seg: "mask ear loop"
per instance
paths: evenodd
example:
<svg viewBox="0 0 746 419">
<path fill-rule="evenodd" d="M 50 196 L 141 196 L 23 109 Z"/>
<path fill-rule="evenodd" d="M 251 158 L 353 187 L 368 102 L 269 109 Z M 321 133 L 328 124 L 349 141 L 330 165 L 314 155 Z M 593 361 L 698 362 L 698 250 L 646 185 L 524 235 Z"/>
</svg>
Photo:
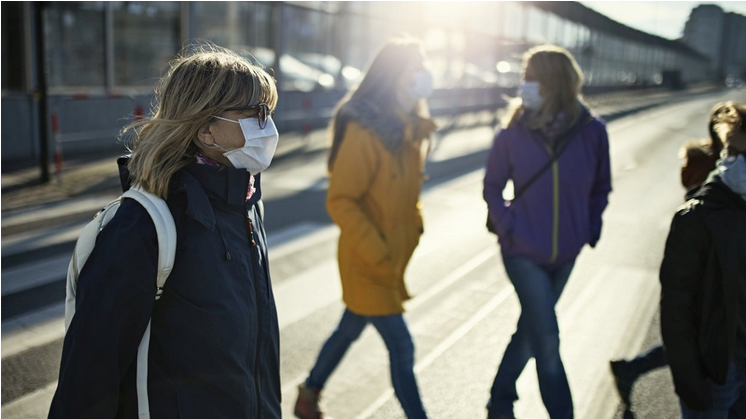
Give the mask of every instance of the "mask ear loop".
<svg viewBox="0 0 746 419">
<path fill-rule="evenodd" d="M 201 140 L 198 140 L 200 145 L 205 148 L 208 149 L 218 149 L 222 151 L 228 151 L 221 147 L 221 146 L 214 143 L 210 145 L 206 144 Z"/>
<path fill-rule="evenodd" d="M 229 151 L 224 148 L 214 143 L 212 145 L 208 145 L 203 142 L 203 141 L 199 140 L 199 142 L 203 147 L 213 149 L 218 149 L 222 151 Z M 236 123 L 240 125 L 241 124 L 237 121 L 222 117 L 214 115 L 212 115 L 212 117 L 217 119 L 226 121 Z"/>
</svg>

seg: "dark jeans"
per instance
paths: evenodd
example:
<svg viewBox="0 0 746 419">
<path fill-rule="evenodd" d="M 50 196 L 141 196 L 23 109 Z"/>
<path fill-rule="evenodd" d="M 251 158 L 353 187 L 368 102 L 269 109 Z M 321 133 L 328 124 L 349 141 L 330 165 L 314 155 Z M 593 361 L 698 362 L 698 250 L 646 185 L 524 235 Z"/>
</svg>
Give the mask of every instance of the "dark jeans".
<svg viewBox="0 0 746 419">
<path fill-rule="evenodd" d="M 360 335 L 367 324 L 372 323 L 382 337 L 389 352 L 391 380 L 396 395 L 406 415 L 410 419 L 427 418 L 420 396 L 413 369 L 414 365 L 414 344 L 403 316 L 399 314 L 384 316 L 360 316 L 346 309 L 339 324 L 323 346 L 306 382 L 306 386 L 312 388 L 323 388 L 327 380 L 339 363 L 350 346 Z"/>
<path fill-rule="evenodd" d="M 721 386 L 712 383 L 713 399 L 713 408 L 708 411 L 695 411 L 688 408 L 684 403 L 680 401 L 682 419 L 741 419 L 746 418 L 746 403 L 744 403 L 746 392 L 746 377 L 737 367 L 735 362 L 732 362 L 729 368 L 725 384 Z"/>
<path fill-rule="evenodd" d="M 540 265 L 528 258 L 503 255 L 504 265 L 509 278 L 513 284 L 522 308 L 516 331 L 506 349 L 491 390 L 491 398 L 487 407 L 491 416 L 513 416 L 513 404 L 518 398 L 516 387 L 516 382 L 529 359 L 535 358 L 541 396 L 549 414 L 552 419 L 569 419 L 573 417 L 573 406 L 569 386 L 559 351 L 559 330 L 555 310 L 555 306 L 574 266 L 574 261 L 551 265 Z"/>
</svg>

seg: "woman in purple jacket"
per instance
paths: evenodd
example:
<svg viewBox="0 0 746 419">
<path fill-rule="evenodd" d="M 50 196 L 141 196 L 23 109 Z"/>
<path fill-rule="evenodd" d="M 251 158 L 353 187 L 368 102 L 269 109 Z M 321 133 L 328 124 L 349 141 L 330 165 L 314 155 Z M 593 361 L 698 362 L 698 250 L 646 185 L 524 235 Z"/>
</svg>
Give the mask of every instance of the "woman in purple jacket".
<svg viewBox="0 0 746 419">
<path fill-rule="evenodd" d="M 586 243 L 595 246 L 601 234 L 602 216 L 611 187 L 608 138 L 604 122 L 592 116 L 580 98 L 583 77 L 580 68 L 568 51 L 555 46 L 540 46 L 530 50 L 524 55 L 523 74 L 520 95 L 505 128 L 496 137 L 487 164 L 483 194 L 489 210 L 489 218 L 498 236 L 505 268 L 519 298 L 522 309 L 517 328 L 505 352 L 494 382 L 488 407 L 489 418 L 513 418 L 513 402 L 517 400 L 516 381 L 530 358 L 535 358 L 542 399 L 552 419 L 568 419 L 573 417 L 572 398 L 559 351 L 559 329 L 554 308 L 568 279 L 577 256 Z M 511 200 L 503 199 L 503 190 L 510 179 L 515 186 L 515 197 Z"/>
</svg>

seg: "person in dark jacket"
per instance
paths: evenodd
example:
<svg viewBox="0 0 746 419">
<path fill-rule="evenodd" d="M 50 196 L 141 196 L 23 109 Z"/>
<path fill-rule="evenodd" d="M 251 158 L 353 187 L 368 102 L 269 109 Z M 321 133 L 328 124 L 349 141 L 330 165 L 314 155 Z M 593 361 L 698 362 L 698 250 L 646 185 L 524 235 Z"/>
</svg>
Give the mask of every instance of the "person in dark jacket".
<svg viewBox="0 0 746 419">
<path fill-rule="evenodd" d="M 176 225 L 177 243 L 174 266 L 160 299 L 156 302 L 157 239 L 154 225 L 146 210 L 133 200 L 125 199 L 114 217 L 99 234 L 96 245 L 80 275 L 75 313 L 64 340 L 58 386 L 49 411 L 49 418 L 128 418 L 147 417 L 148 412 L 139 412 L 136 385 L 136 352 L 149 320 L 151 324 L 148 369 L 149 418 L 280 418 L 279 331 L 269 272 L 266 241 L 262 219 L 260 173 L 269 165 L 279 137 L 271 116 L 278 98 L 274 80 L 264 71 L 233 52 L 210 44 L 189 47 L 170 63 L 170 69 L 157 87 L 153 117 L 129 126 L 136 134 L 129 158 L 120 159 L 123 190 L 135 185 L 166 200 Z"/>
<path fill-rule="evenodd" d="M 707 179 L 711 171 L 715 169 L 717 161 L 723 146 L 722 142 L 714 129 L 717 118 L 717 109 L 716 107 L 709 117 L 709 139 L 694 140 L 687 143 L 683 146 L 680 153 L 684 160 L 680 170 L 680 181 L 686 191 L 685 196 L 685 201 L 693 197 L 699 188 Z M 668 365 L 663 345 L 660 344 L 630 360 L 614 360 L 609 363 L 614 377 L 617 390 L 627 410 L 631 407 L 631 392 L 634 384 L 640 376 L 654 370 Z"/>
<path fill-rule="evenodd" d="M 661 292 L 661 332 L 676 391 L 679 397 L 683 418 L 712 418 L 745 417 L 746 411 L 739 399 L 746 389 L 746 107 L 733 101 L 716 106 L 714 113 L 716 120 L 714 129 L 725 146 L 715 171 L 689 201 L 677 211 L 673 218 L 660 271 Z"/>
<path fill-rule="evenodd" d="M 602 217 L 611 189 L 609 147 L 605 123 L 591 115 L 579 97 L 583 81 L 581 70 L 569 52 L 556 46 L 540 46 L 529 50 L 524 58 L 520 105 L 514 109 L 507 127 L 496 136 L 487 164 L 483 194 L 488 206 L 489 217 L 497 232 L 505 269 L 520 301 L 522 309 L 517 328 L 504 354 L 491 390 L 491 397 L 487 407 L 489 418 L 513 418 L 513 403 L 517 400 L 516 381 L 530 358 L 535 358 L 542 399 L 552 419 L 568 419 L 573 417 L 573 403 L 559 348 L 559 332 L 555 306 L 570 275 L 577 255 L 586 244 L 595 246 L 601 235 Z M 512 180 L 517 194 L 511 202 L 503 199 L 503 191 L 508 180 Z"/>
</svg>

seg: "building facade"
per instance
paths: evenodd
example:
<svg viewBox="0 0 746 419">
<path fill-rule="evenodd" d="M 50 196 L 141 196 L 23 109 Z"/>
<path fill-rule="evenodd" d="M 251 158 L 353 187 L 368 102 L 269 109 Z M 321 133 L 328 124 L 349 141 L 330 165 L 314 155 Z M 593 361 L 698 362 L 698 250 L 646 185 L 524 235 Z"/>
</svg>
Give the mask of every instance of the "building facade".
<svg viewBox="0 0 746 419">
<path fill-rule="evenodd" d="M 732 80 L 737 79 L 746 80 L 746 16 L 731 12 L 726 13 L 718 5 L 700 5 L 693 9 L 685 26 L 682 42 L 711 59 L 710 70 L 719 80 Z"/>
<path fill-rule="evenodd" d="M 281 96 L 275 118 L 281 133 L 325 126 L 336 102 L 360 77 L 370 59 L 387 39 L 405 32 L 422 40 L 427 52 L 436 90 L 430 103 L 434 115 L 492 109 L 504 104 L 503 95 L 514 95 L 520 77 L 521 54 L 534 45 L 550 43 L 565 47 L 576 57 L 586 76 L 585 92 L 664 86 L 667 74 L 676 74 L 682 83 L 702 82 L 710 77 L 710 60 L 687 46 L 630 28 L 575 2 L 347 2 L 325 1 L 297 2 L 2 2 L 2 161 L 32 159 L 51 160 L 56 149 L 70 154 L 124 148 L 117 140 L 118 131 L 132 117 L 148 113 L 155 81 L 164 73 L 168 62 L 183 46 L 203 39 L 243 53 L 251 60 L 269 69 L 277 80 Z"/>
</svg>

